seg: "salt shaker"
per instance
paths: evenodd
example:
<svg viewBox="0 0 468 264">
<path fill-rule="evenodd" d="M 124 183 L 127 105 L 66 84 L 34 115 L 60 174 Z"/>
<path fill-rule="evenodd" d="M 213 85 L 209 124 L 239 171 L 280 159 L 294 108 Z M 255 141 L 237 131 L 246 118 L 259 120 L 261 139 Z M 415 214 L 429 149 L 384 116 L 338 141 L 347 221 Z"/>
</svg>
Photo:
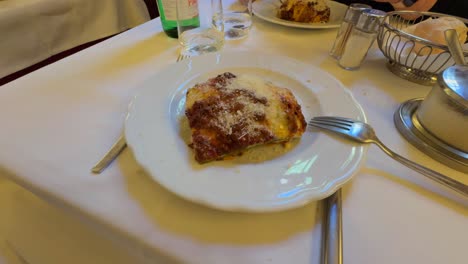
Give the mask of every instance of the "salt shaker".
<svg viewBox="0 0 468 264">
<path fill-rule="evenodd" d="M 365 10 L 371 9 L 371 6 L 365 4 L 356 3 L 349 5 L 349 6 L 346 12 L 339 30 L 332 48 L 329 53 L 333 58 L 338 59 L 341 57 L 343 50 L 344 46 L 347 41 L 352 29 L 357 22 L 362 12 Z"/>
<path fill-rule="evenodd" d="M 374 9 L 370 9 L 362 12 L 362 13 L 358 21 L 351 31 L 348 41 L 345 43 L 342 55 L 339 60 L 338 64 L 343 68 L 349 70 L 353 70 L 358 69 L 366 56 L 369 49 L 376 38 L 379 27 L 386 13 L 382 11 Z"/>
</svg>

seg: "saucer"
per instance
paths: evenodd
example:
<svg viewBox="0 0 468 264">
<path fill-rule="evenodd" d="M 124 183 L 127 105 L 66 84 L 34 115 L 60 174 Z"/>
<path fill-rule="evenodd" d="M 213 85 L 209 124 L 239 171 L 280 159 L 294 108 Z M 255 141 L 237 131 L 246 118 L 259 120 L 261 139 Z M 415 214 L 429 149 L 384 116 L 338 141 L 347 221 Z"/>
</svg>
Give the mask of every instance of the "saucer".
<svg viewBox="0 0 468 264">
<path fill-rule="evenodd" d="M 423 127 L 416 117 L 415 113 L 420 104 L 423 100 L 423 98 L 418 98 L 416 99 L 412 99 L 402 103 L 394 115 L 394 123 L 399 132 L 412 144 L 420 150 L 431 157 L 440 162 L 459 171 L 468 173 L 468 153 L 462 151 L 444 142 Z"/>
</svg>

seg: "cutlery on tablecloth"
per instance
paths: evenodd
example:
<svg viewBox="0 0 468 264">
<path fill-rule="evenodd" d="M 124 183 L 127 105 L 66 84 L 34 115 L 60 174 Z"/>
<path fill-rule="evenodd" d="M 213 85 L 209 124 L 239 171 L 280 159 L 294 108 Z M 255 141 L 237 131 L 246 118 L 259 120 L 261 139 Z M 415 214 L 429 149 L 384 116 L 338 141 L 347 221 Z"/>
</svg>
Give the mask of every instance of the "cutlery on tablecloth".
<svg viewBox="0 0 468 264">
<path fill-rule="evenodd" d="M 322 248 L 321 255 L 321 264 L 343 264 L 343 242 L 342 219 L 342 207 L 341 188 L 334 193 L 334 194 L 327 198 L 322 201 L 323 203 L 325 214 L 324 212 L 322 227 L 322 232 L 323 236 L 321 248 Z"/>
<path fill-rule="evenodd" d="M 465 60 L 463 49 L 459 41 L 459 37 L 457 31 L 454 29 L 451 29 L 444 31 L 445 38 L 450 52 L 456 64 L 461 65 L 466 65 L 467 63 Z"/>
<path fill-rule="evenodd" d="M 94 173 L 99 174 L 113 162 L 123 150 L 127 145 L 125 139 L 123 132 L 119 137 L 117 141 L 113 144 L 109 151 L 95 164 L 91 170 Z M 177 58 L 176 62 L 178 62 L 185 59 L 190 57 L 191 56 L 180 54 Z"/>
<path fill-rule="evenodd" d="M 100 173 L 111 164 L 114 159 L 121 153 L 126 146 L 126 143 L 125 138 L 123 132 L 119 137 L 117 141 L 113 144 L 109 151 L 105 154 L 103 158 L 95 164 L 91 170 L 94 173 Z"/>
<path fill-rule="evenodd" d="M 408 167 L 449 188 L 465 196 L 468 196 L 468 186 L 449 177 L 432 170 L 405 158 L 392 151 L 381 142 L 377 137 L 372 127 L 365 123 L 352 119 L 340 117 L 322 116 L 324 117 L 314 117 L 309 121 L 309 125 L 312 126 L 328 130 L 345 136 L 358 142 L 365 143 L 373 143 L 380 147 L 384 152 L 395 160 Z"/>
</svg>

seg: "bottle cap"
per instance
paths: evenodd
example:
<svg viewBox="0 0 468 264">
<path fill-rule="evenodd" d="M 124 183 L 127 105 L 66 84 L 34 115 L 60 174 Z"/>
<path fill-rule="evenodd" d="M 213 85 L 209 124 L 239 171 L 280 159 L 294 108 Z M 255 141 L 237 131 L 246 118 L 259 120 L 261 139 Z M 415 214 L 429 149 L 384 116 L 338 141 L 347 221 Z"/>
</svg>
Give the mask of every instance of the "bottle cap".
<svg viewBox="0 0 468 264">
<path fill-rule="evenodd" d="M 372 7 L 365 4 L 356 3 L 349 5 L 349 6 L 344 17 L 344 20 L 353 23 L 351 24 L 356 24 L 362 12 L 365 10 L 371 9 Z"/>
<path fill-rule="evenodd" d="M 368 32 L 377 32 L 378 29 L 384 18 L 386 14 L 386 12 L 380 10 L 374 9 L 369 9 L 363 11 L 356 25 L 357 28 L 363 31 Z"/>
</svg>

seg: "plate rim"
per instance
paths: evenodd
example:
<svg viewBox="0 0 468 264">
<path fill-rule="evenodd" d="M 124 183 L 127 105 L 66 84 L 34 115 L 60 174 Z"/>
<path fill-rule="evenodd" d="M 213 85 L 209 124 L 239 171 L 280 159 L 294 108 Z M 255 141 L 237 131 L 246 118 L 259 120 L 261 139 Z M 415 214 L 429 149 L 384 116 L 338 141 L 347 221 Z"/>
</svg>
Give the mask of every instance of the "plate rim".
<svg viewBox="0 0 468 264">
<path fill-rule="evenodd" d="M 339 179 L 328 180 L 313 196 L 305 194 L 299 196 L 295 196 L 295 200 L 300 200 L 300 202 L 287 202 L 281 205 L 276 204 L 273 206 L 263 207 L 243 205 L 231 206 L 220 205 L 211 201 L 207 201 L 203 199 L 197 198 L 177 192 L 173 190 L 163 182 L 159 181 L 152 173 L 151 167 L 143 161 L 132 143 L 132 139 L 129 139 L 128 126 L 128 122 L 131 117 L 131 112 L 137 97 L 140 96 L 142 89 L 140 89 L 133 97 L 129 105 L 124 125 L 124 133 L 127 143 L 137 162 L 148 174 L 151 179 L 169 191 L 184 199 L 213 208 L 219 209 L 224 211 L 243 212 L 253 213 L 274 212 L 292 209 L 304 206 L 312 201 L 323 199 L 331 195 L 354 177 L 363 165 L 366 159 L 368 146 L 365 144 L 359 145 L 360 149 L 359 156 L 353 167 L 355 169 L 350 169 L 341 175 Z M 286 59 L 310 66 L 315 70 L 319 70 L 320 72 L 328 75 L 351 101 L 358 111 L 364 122 L 368 119 L 362 107 L 349 90 L 334 76 L 328 72 L 313 65 L 302 62 L 290 57 L 280 55 L 276 55 L 259 52 L 243 52 L 245 57 L 249 54 L 260 57 L 265 56 L 273 56 L 277 58 Z M 216 53 L 208 54 L 188 59 L 178 63 L 186 65 L 191 64 L 192 60 L 201 60 L 202 58 L 211 56 L 219 59 L 218 56 L 226 56 L 224 57 L 234 56 L 228 54 L 234 54 L 239 57 L 239 52 L 222 52 Z M 171 64 L 155 73 L 140 85 L 142 86 L 156 76 L 160 75 L 166 70 L 172 68 L 175 64 Z M 166 100 L 172 100 L 173 93 L 170 98 Z"/>
</svg>

